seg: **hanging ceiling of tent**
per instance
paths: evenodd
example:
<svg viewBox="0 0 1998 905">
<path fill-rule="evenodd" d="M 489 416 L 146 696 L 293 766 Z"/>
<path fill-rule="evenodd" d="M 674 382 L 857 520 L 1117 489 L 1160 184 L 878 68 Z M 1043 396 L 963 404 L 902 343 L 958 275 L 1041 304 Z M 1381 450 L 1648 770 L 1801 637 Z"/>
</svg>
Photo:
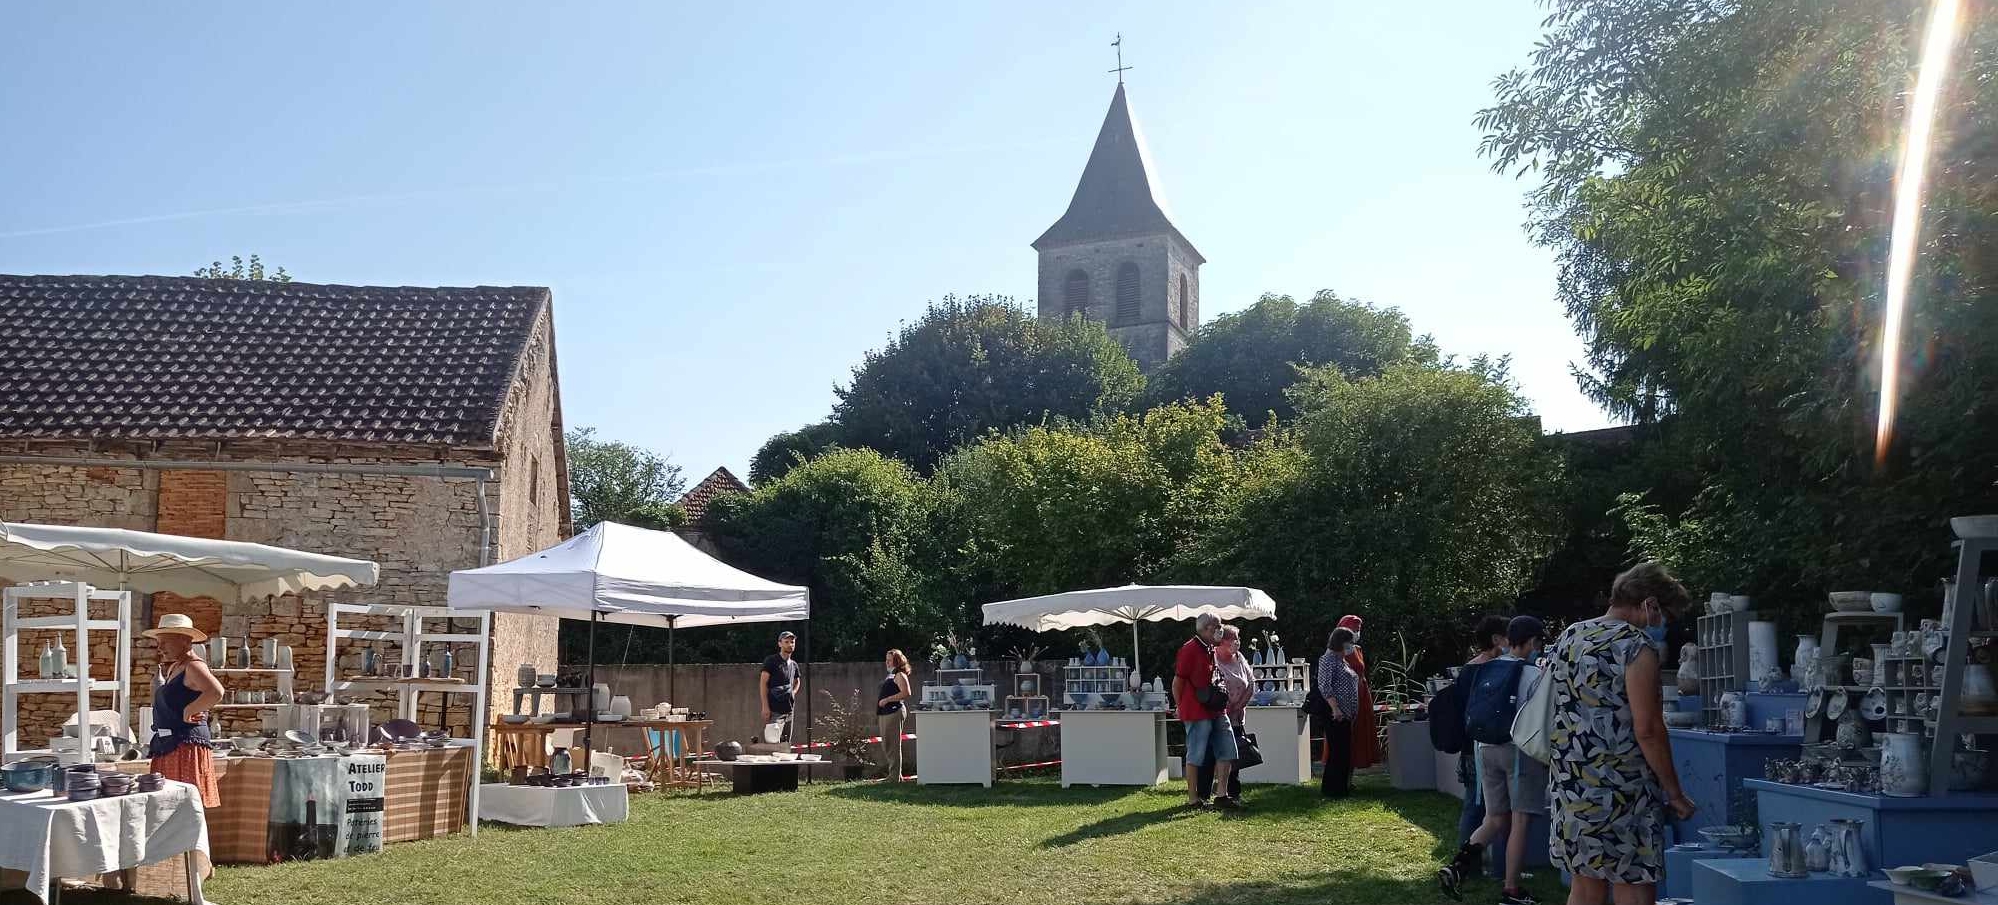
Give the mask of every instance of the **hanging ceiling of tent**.
<svg viewBox="0 0 1998 905">
<path fill-rule="evenodd" d="M 0 577 L 15 581 L 59 579 L 81 581 L 102 588 L 125 588 L 143 593 L 168 592 L 182 595 L 245 599 L 376 584 L 380 568 L 373 562 L 247 542 L 209 539 L 121 529 L 0 522 Z"/>
</svg>

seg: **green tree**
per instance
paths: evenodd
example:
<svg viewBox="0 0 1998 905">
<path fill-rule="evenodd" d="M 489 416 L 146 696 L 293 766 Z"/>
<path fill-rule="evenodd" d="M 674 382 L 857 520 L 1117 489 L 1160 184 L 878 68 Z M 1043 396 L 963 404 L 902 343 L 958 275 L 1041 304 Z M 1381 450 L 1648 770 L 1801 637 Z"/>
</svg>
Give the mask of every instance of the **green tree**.
<svg viewBox="0 0 1998 905">
<path fill-rule="evenodd" d="M 1189 345 L 1151 375 L 1145 398 L 1152 404 L 1222 395 L 1229 409 L 1252 426 L 1263 426 L 1272 412 L 1285 423 L 1296 413 L 1285 391 L 1298 381 L 1298 369 L 1331 364 L 1352 377 L 1371 376 L 1404 359 L 1436 360 L 1434 344 L 1426 337 L 1413 337 L 1409 322 L 1399 310 L 1344 299 L 1326 289 L 1301 304 L 1288 295 L 1265 294 L 1251 308 L 1222 315 L 1201 328 Z"/>
<path fill-rule="evenodd" d="M 1998 507 L 1998 298 L 1998 259 L 1988 253 L 1998 242 L 1998 122 L 1998 19 L 1971 16 L 1938 118 L 1920 253 L 1898 364 L 1905 382 L 1896 437 L 1878 468 L 1873 440 L 1892 177 L 1926 4 L 1907 0 L 1774 0 L 1723 5 L 1699 0 L 1558 0 L 1532 64 L 1498 79 L 1496 103 L 1480 115 L 1486 151 L 1499 169 L 1533 174 L 1533 229 L 1560 256 L 1560 293 L 1590 352 L 1583 385 L 1614 412 L 1641 421 L 1669 419 L 1686 468 L 1702 476 L 1703 488 L 1683 511 L 1646 496 L 1621 506 L 1638 553 L 1669 556 L 1699 584 L 1746 590 L 1805 619 L 1833 586 L 1923 589 L 1949 560 L 1947 516 Z"/>
<path fill-rule="evenodd" d="M 710 504 L 705 524 L 724 560 L 769 579 L 808 586 L 813 603 L 812 656 L 821 659 L 876 659 L 890 646 L 920 652 L 945 630 L 944 620 L 923 594 L 920 577 L 912 564 L 912 544 L 924 521 L 928 501 L 924 483 L 909 467 L 871 450 L 833 449 L 748 493 L 724 496 Z M 757 632 L 738 655 L 767 648 L 769 632 Z"/>
<path fill-rule="evenodd" d="M 284 283 L 290 282 L 292 278 L 282 266 L 268 272 L 258 256 L 253 253 L 247 263 L 239 256 L 231 256 L 231 266 L 225 268 L 219 260 L 205 267 L 197 269 L 192 275 L 199 278 L 247 281 L 266 281 Z"/>
<path fill-rule="evenodd" d="M 1506 607 L 1529 582 L 1557 536 L 1559 459 L 1547 445 L 1501 363 L 1478 360 L 1466 367 L 1401 363 L 1367 379 L 1349 380 L 1330 368 L 1309 369 L 1291 394 L 1300 414 L 1296 428 L 1274 431 L 1244 452 L 1238 480 L 1216 506 L 1220 514 L 1185 551 L 1188 570 L 1217 580 L 1261 586 L 1283 602 L 1287 632 L 1321 639 L 1343 612 L 1365 612 L 1372 632 L 1401 631 L 1437 656 L 1448 652 L 1470 612 Z"/>
<path fill-rule="evenodd" d="M 1135 400 L 1144 383 L 1136 365 L 1101 325 L 1080 318 L 1043 323 L 1002 297 L 944 298 L 879 351 L 869 352 L 847 386 L 839 388 L 833 419 L 841 445 L 870 447 L 927 472 L 949 451 L 997 430 L 1059 417 L 1082 420 L 1101 413 L 1121 410 Z"/>
<path fill-rule="evenodd" d="M 566 432 L 565 441 L 571 493 L 571 516 L 575 530 L 582 531 L 604 520 L 657 530 L 670 530 L 683 526 L 686 515 L 676 502 L 686 486 L 679 466 L 650 451 L 619 442 L 597 439 L 594 428 L 577 428 Z"/>
<path fill-rule="evenodd" d="M 780 478 L 798 464 L 813 457 L 838 444 L 839 426 L 829 421 L 806 425 L 796 430 L 779 433 L 771 438 L 756 452 L 750 464 L 749 483 L 755 486 Z"/>
</svg>

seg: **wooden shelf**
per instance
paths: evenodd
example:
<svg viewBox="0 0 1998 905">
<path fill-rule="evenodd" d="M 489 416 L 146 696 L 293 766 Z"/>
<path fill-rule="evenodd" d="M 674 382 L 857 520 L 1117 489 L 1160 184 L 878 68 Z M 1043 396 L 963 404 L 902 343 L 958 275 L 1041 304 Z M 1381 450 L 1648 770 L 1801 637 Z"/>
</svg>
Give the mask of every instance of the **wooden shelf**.
<svg viewBox="0 0 1998 905">
<path fill-rule="evenodd" d="M 221 675 L 249 675 L 254 674 L 287 675 L 294 674 L 294 670 L 289 668 L 244 667 L 210 667 L 211 672 Z"/>
<path fill-rule="evenodd" d="M 13 694 L 75 693 L 83 682 L 79 678 L 68 680 L 42 680 L 18 681 L 7 686 L 6 692 Z M 90 684 L 90 692 L 114 692 L 120 690 L 120 683 L 115 680 L 93 680 Z"/>
</svg>

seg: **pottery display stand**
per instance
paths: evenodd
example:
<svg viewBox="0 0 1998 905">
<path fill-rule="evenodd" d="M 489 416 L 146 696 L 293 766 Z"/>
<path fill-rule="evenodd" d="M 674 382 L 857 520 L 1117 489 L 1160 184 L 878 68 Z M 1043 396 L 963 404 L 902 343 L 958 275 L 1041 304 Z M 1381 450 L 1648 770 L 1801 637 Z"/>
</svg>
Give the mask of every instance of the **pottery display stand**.
<svg viewBox="0 0 1998 905">
<path fill-rule="evenodd" d="M 4 763 L 34 755 L 56 754 L 64 764 L 89 763 L 94 757 L 89 748 L 92 732 L 85 731 L 92 709 L 90 700 L 92 693 L 111 693 L 121 729 L 130 725 L 131 637 L 131 594 L 127 591 L 106 591 L 78 582 L 46 582 L 7 587 L 0 596 L 0 681 L 0 761 Z M 22 749 L 19 738 L 19 702 L 22 695 L 74 695 L 79 722 L 78 745 L 56 753 L 46 748 Z M 70 646 L 78 679 L 47 679 L 22 676 L 21 632 L 30 630 L 60 631 Z M 112 633 L 115 640 L 114 678 L 106 681 L 91 678 L 90 633 Z M 26 600 L 61 600 L 71 604 L 70 612 L 38 617 L 20 617 L 20 602 Z M 92 619 L 89 610 L 92 603 L 115 604 L 115 619 Z"/>
<path fill-rule="evenodd" d="M 1940 698 L 1936 719 L 1926 728 L 1930 742 L 1929 783 L 1931 796 L 1948 795 L 1954 754 L 1959 736 L 1998 736 L 1998 715 L 1966 715 L 1961 712 L 1965 675 L 1969 668 L 1970 642 L 1974 639 L 1998 645 L 1998 625 L 1983 624 L 1979 615 L 1983 578 L 1998 577 L 1998 565 L 1986 565 L 1989 554 L 1998 553 L 1998 538 L 1963 538 L 1952 543 L 1958 555 L 1956 602 L 1944 626 L 1948 641 L 1942 652 Z M 1937 667 L 1931 664 L 1931 680 Z"/>
<path fill-rule="evenodd" d="M 1714 729 L 1722 728 L 1727 721 L 1721 699 L 1724 693 L 1744 691 L 1749 667 L 1748 625 L 1757 618 L 1754 612 L 1730 612 L 1702 615 L 1695 621 L 1698 656 L 1697 670 L 1702 712 L 1702 725 Z"/>
<path fill-rule="evenodd" d="M 1808 831 L 1835 818 L 1862 820 L 1860 844 L 1875 879 L 1882 868 L 1932 862 L 1961 863 L 1998 847 L 1998 793 L 1952 793 L 1946 796 L 1894 797 L 1839 791 L 1750 779 L 1743 785 L 1757 796 L 1758 820 L 1764 825 L 1780 821 L 1796 822 Z M 1750 863 L 1766 875 L 1766 842 L 1760 858 L 1742 862 L 1710 861 L 1699 865 L 1739 881 L 1713 902 L 1794 901 L 1822 905 L 1881 902 L 1876 893 L 1865 889 L 1865 880 L 1846 880 L 1813 873 L 1811 881 L 1780 880 L 1764 883 L 1744 876 Z M 1724 885 L 1719 876 L 1708 877 L 1695 870 L 1695 898 L 1703 905 Z M 1809 898 L 1793 898 L 1795 890 L 1806 890 Z"/>
<path fill-rule="evenodd" d="M 1871 882 L 1868 886 L 1890 896 L 1892 905 L 1998 905 L 1998 891 L 1979 893 L 1974 891 L 1965 896 L 1956 898 L 1945 897 L 1933 892 L 1922 891 L 1911 886 L 1900 886 L 1884 880 Z"/>
<path fill-rule="evenodd" d="M 1876 681 L 1863 686 L 1846 680 L 1851 677 L 1840 668 L 1844 659 L 1840 643 L 1863 631 L 1875 637 L 1903 629 L 1903 617 L 1900 613 L 1886 614 L 1867 612 L 1828 612 L 1823 619 L 1822 637 L 1819 644 L 1822 684 L 1827 702 L 1832 694 L 1844 694 L 1856 698 L 1864 695 Z M 1822 706 L 1817 713 L 1806 717 L 1804 745 L 1820 745 L 1833 742 L 1836 731 L 1836 720 L 1827 720 Z M 1878 674 L 1870 679 L 1881 679 Z"/>
<path fill-rule="evenodd" d="M 1271 784 L 1296 785 L 1311 782 L 1310 721 L 1300 707 L 1292 705 L 1247 706 L 1244 717 L 1245 730 L 1256 737 L 1264 763 L 1240 771 L 1243 784 Z"/>
<path fill-rule="evenodd" d="M 1089 711 L 1071 710 L 1060 715 L 1060 731 L 1062 786 L 1083 785 L 1155 786 L 1167 780 L 1166 714 L 1157 711 L 1101 710 Z"/>
<path fill-rule="evenodd" d="M 920 785 L 975 784 L 990 788 L 994 774 L 994 736 L 992 711 L 920 711 L 913 716 L 917 726 L 919 767 L 916 778 Z"/>
<path fill-rule="evenodd" d="M 327 617 L 325 691 L 330 701 L 338 695 L 387 690 L 396 691 L 398 717 L 417 722 L 419 694 L 427 693 L 472 697 L 468 737 L 449 739 L 452 745 L 472 748 L 472 764 L 483 765 L 490 665 L 491 611 L 454 611 L 446 607 L 387 604 L 348 604 L 327 601 Z M 341 643 L 358 641 L 396 643 L 400 654 L 396 677 L 340 679 L 338 672 Z M 424 658 L 426 644 L 476 646 L 476 664 L 473 681 L 459 681 L 452 678 L 413 678 Z M 400 621 L 400 630 L 370 630 L 340 627 L 341 616 L 388 616 Z M 465 806 L 473 837 L 478 833 L 477 818 L 481 785 L 476 767 L 471 772 Z M 425 619 L 477 621 L 477 629 L 471 633 L 423 631 Z"/>
</svg>

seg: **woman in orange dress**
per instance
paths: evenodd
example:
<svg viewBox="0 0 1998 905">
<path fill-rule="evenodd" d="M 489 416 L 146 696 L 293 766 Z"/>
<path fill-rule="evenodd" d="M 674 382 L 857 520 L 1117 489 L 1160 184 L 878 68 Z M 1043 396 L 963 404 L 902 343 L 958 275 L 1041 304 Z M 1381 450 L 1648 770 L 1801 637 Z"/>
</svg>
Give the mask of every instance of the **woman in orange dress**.
<svg viewBox="0 0 1998 905">
<path fill-rule="evenodd" d="M 1354 770 L 1363 769 L 1379 763 L 1377 723 L 1364 655 L 1358 642 L 1363 621 L 1358 615 L 1347 614 L 1339 621 L 1338 627 L 1353 631 L 1355 638 L 1354 643 L 1349 646 L 1345 658 L 1349 666 L 1358 677 L 1358 706 L 1351 733 L 1351 765 Z"/>
<path fill-rule="evenodd" d="M 212 759 L 212 742 L 207 725 L 208 710 L 223 698 L 223 687 L 202 659 L 193 653 L 194 645 L 206 640 L 205 634 L 194 627 L 190 618 L 182 614 L 164 614 L 156 627 L 143 633 L 156 641 L 161 656 L 153 700 L 154 733 L 149 746 L 151 769 L 167 779 L 187 783 L 198 789 L 205 809 L 221 805 Z"/>
</svg>

